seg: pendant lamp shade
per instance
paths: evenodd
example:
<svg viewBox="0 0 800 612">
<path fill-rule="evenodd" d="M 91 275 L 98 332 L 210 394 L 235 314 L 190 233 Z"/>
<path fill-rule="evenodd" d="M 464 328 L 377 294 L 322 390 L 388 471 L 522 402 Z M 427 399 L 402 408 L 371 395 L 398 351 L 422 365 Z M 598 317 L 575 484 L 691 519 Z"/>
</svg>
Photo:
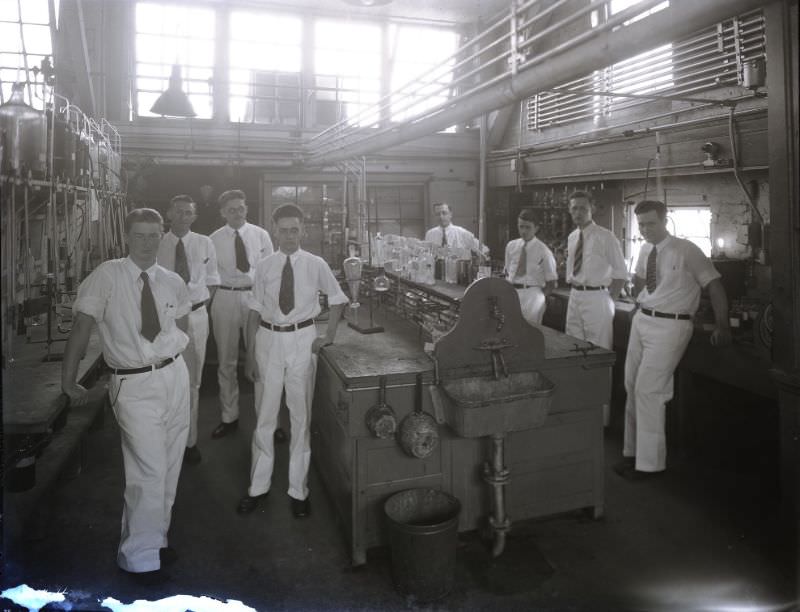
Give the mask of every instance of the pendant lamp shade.
<svg viewBox="0 0 800 612">
<path fill-rule="evenodd" d="M 181 67 L 177 64 L 173 64 L 168 89 L 162 93 L 150 109 L 152 113 L 164 116 L 183 117 L 195 117 L 196 114 L 187 95 L 182 89 Z"/>
</svg>

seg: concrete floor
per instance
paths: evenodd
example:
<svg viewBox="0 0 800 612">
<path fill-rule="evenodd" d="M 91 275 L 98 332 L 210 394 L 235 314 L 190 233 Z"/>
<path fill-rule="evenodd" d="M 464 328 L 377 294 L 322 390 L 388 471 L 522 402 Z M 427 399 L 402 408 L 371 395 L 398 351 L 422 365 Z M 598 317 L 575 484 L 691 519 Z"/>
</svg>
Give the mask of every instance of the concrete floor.
<svg viewBox="0 0 800 612">
<path fill-rule="evenodd" d="M 108 595 L 124 602 L 181 594 L 238 600 L 258 610 L 677 610 L 790 610 L 797 600 L 797 579 L 792 569 L 795 551 L 779 527 L 776 467 L 701 461 L 686 452 L 671 454 L 669 471 L 659 480 L 631 483 L 620 478 L 608 467 L 618 459 L 621 445 L 618 426 L 606 433 L 606 516 L 598 522 L 578 513 L 515 523 L 506 554 L 494 565 L 488 564 L 485 550 L 476 533 L 459 534 L 454 589 L 450 595 L 436 604 L 419 607 L 393 590 L 389 551 L 386 547 L 370 550 L 366 567 L 352 569 L 344 537 L 318 475 L 312 470 L 310 478 L 312 516 L 302 520 L 293 519 L 285 493 L 288 444 L 279 445 L 273 492 L 251 516 L 238 516 L 234 510 L 249 481 L 249 434 L 253 428 L 252 394 L 245 388 L 239 431 L 221 440 L 211 440 L 210 433 L 218 421 L 214 375 L 206 378 L 202 393 L 199 447 L 203 454 L 202 464 L 182 468 L 169 542 L 180 554 L 177 563 L 166 570 L 169 579 L 158 587 L 142 588 L 115 566 L 122 502 L 123 474 L 118 431 L 112 415 L 107 412 L 103 428 L 88 433 L 82 473 L 62 482 L 50 493 L 39 539 L 18 541 L 5 537 L 3 588 L 25 583 L 34 588 L 65 591 L 73 610 L 107 610 L 98 603 Z M 13 494 L 6 494 L 6 504 L 13 503 Z M 14 609 L 6 599 L 2 609 Z"/>
</svg>

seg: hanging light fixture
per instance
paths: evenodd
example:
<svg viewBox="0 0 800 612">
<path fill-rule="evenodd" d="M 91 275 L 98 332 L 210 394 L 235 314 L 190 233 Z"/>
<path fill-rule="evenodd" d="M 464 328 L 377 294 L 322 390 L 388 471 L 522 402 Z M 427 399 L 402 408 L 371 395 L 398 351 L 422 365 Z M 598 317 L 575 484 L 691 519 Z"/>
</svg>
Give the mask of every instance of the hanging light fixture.
<svg viewBox="0 0 800 612">
<path fill-rule="evenodd" d="M 183 117 L 195 117 L 196 114 L 187 95 L 182 89 L 181 67 L 177 63 L 173 65 L 168 88 L 158 98 L 150 110 L 152 113 L 164 116 Z"/>
</svg>

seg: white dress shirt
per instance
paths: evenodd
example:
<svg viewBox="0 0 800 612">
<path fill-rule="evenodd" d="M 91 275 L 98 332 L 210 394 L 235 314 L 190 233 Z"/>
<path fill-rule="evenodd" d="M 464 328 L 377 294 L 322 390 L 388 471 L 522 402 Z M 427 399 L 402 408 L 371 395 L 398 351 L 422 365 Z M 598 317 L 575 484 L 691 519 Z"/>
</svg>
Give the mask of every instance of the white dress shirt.
<svg viewBox="0 0 800 612">
<path fill-rule="evenodd" d="M 694 314 L 699 306 L 701 291 L 709 282 L 721 276 L 699 247 L 690 241 L 669 235 L 656 246 L 656 277 L 657 283 L 655 291 L 650 295 L 646 287 L 637 295 L 637 301 L 642 307 L 670 314 Z M 648 257 L 654 246 L 650 243 L 645 243 L 640 250 L 635 272 L 642 280 L 646 280 L 646 267 Z"/>
<path fill-rule="evenodd" d="M 190 273 L 190 279 L 187 285 L 191 302 L 195 304 L 207 300 L 210 296 L 208 287 L 221 284 L 217 268 L 216 250 L 213 243 L 209 237 L 190 231 L 180 238 L 170 231 L 164 235 L 159 246 L 159 250 L 157 255 L 158 263 L 169 270 L 175 271 L 175 251 L 179 239 L 183 241 Z"/>
<path fill-rule="evenodd" d="M 236 259 L 234 242 L 236 230 L 227 224 L 213 232 L 210 237 L 214 245 L 216 251 L 220 285 L 234 287 L 252 286 L 256 264 L 263 258 L 273 253 L 273 246 L 268 232 L 260 227 L 246 222 L 238 231 L 246 247 L 250 269 L 247 273 L 241 272 L 236 266 Z"/>
<path fill-rule="evenodd" d="M 505 268 L 508 280 L 513 283 L 544 287 L 547 282 L 557 280 L 556 262 L 554 256 L 548 247 L 535 236 L 528 243 L 526 249 L 526 274 L 522 277 L 516 277 L 520 254 L 524 241 L 520 238 L 511 241 L 507 244 L 505 252 Z"/>
<path fill-rule="evenodd" d="M 619 241 L 611 231 L 594 223 L 590 222 L 583 230 L 583 261 L 582 266 L 577 275 L 573 276 L 573 264 L 575 251 L 581 230 L 577 228 L 568 235 L 568 254 L 566 268 L 566 281 L 571 284 L 593 286 L 609 286 L 612 280 L 627 280 L 628 276 L 626 267 Z"/>
<path fill-rule="evenodd" d="M 188 336 L 176 326 L 175 320 L 189 313 L 191 308 L 188 291 L 182 277 L 156 264 L 146 270 L 156 305 L 161 331 L 151 343 L 141 335 L 141 295 L 143 283 L 140 277 L 142 270 L 129 258 L 108 260 L 96 268 L 80 285 L 73 310 L 93 317 L 98 324 L 104 357 L 108 365 L 113 368 L 133 368 L 151 365 L 181 353 L 187 346 Z"/>
<path fill-rule="evenodd" d="M 280 250 L 260 261 L 257 265 L 252 293 L 248 303 L 251 309 L 259 312 L 263 321 L 279 325 L 286 325 L 299 323 L 317 316 L 321 310 L 318 297 L 318 290 L 326 294 L 330 305 L 347 304 L 348 299 L 324 259 L 298 248 L 290 257 L 294 278 L 294 307 L 288 314 L 284 314 L 279 308 L 279 295 L 283 268 L 285 264 L 287 255 Z"/>
<path fill-rule="evenodd" d="M 478 252 L 480 251 L 480 245 L 478 240 L 469 230 L 451 223 L 445 228 L 438 226 L 432 228 L 427 231 L 425 235 L 425 241 L 433 244 L 436 246 L 441 246 L 442 240 L 442 232 L 446 232 L 447 242 L 447 246 L 454 248 L 460 248 L 469 249 Z"/>
</svg>

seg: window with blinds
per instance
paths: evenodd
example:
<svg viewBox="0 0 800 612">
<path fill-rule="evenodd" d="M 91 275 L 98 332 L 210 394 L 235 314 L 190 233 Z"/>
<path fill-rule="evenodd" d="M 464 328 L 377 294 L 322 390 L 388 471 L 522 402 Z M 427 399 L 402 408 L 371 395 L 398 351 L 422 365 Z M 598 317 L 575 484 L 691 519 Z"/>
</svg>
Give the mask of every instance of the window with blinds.
<svg viewBox="0 0 800 612">
<path fill-rule="evenodd" d="M 725 21 L 682 40 L 656 48 L 576 80 L 565 83 L 554 89 L 580 90 L 581 94 L 552 91 L 542 92 L 527 100 L 527 127 L 530 132 L 583 120 L 605 121 L 628 109 L 647 103 L 649 100 L 603 95 L 599 93 L 613 93 L 667 95 L 689 95 L 738 83 L 744 64 L 765 57 L 765 25 L 761 9 Z"/>
</svg>

